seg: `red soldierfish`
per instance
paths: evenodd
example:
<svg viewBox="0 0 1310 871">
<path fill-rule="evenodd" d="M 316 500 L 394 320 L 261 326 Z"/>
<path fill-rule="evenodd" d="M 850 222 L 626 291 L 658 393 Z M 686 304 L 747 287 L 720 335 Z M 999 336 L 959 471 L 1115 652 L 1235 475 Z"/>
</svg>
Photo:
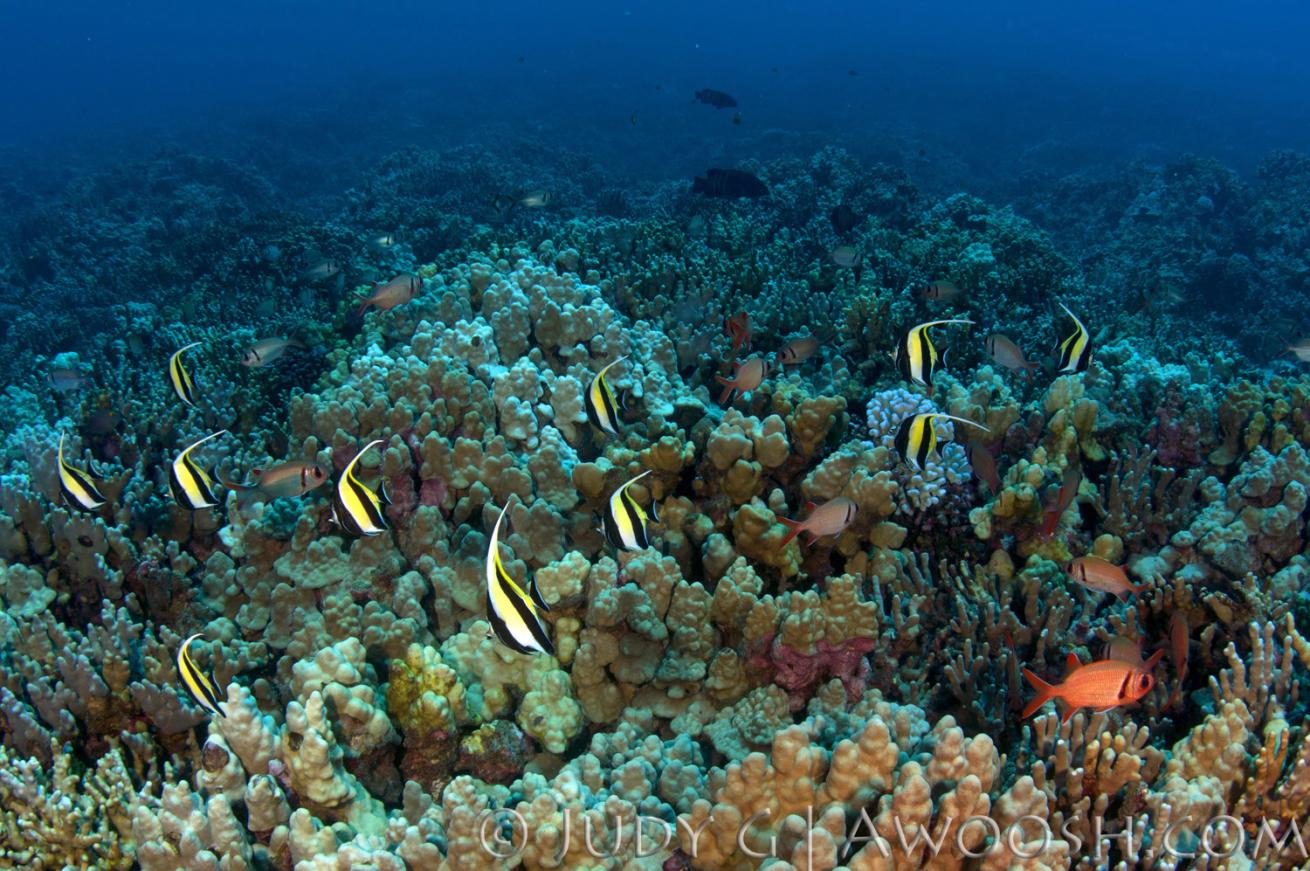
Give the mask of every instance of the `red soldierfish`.
<svg viewBox="0 0 1310 871">
<path fill-rule="evenodd" d="M 422 281 L 416 274 L 404 273 L 385 283 L 376 282 L 372 293 L 362 301 L 357 311 L 358 316 L 364 315 L 371 306 L 380 311 L 387 311 L 412 300 L 422 290 Z"/>
<path fill-rule="evenodd" d="M 995 459 L 989 450 L 980 441 L 972 440 L 966 444 L 966 451 L 971 468 L 975 475 L 986 484 L 994 495 L 999 495 L 1001 491 L 1001 478 L 997 469 Z"/>
<path fill-rule="evenodd" d="M 255 342 L 243 351 L 241 359 L 242 365 L 253 368 L 260 368 L 274 363 L 284 355 L 288 348 L 305 348 L 303 344 L 297 340 L 284 338 L 266 338 Z"/>
<path fill-rule="evenodd" d="M 1022 717 L 1029 717 L 1049 700 L 1062 700 L 1067 706 L 1061 722 L 1067 722 L 1079 708 L 1090 707 L 1099 713 L 1119 706 L 1136 702 L 1150 692 L 1154 685 L 1154 678 L 1150 672 L 1163 655 L 1163 651 L 1157 651 L 1152 657 L 1139 665 L 1116 659 L 1107 659 L 1083 665 L 1074 653 L 1070 653 L 1067 660 L 1069 671 L 1063 683 L 1053 685 L 1046 682 L 1029 669 L 1023 669 L 1024 676 L 1037 692 L 1037 696 L 1025 707 Z"/>
<path fill-rule="evenodd" d="M 734 358 L 743 348 L 750 351 L 752 333 L 748 314 L 743 311 L 734 316 L 727 318 L 725 322 L 724 331 L 732 340 L 732 351 Z"/>
<path fill-rule="evenodd" d="M 726 379 L 721 376 L 716 376 L 716 381 L 726 386 L 720 397 L 719 404 L 724 404 L 733 400 L 738 396 L 751 391 L 759 387 L 768 372 L 768 364 L 764 358 L 754 357 L 738 365 L 733 379 Z"/>
<path fill-rule="evenodd" d="M 1129 593 L 1138 593 L 1145 589 L 1146 585 L 1133 585 L 1122 568 L 1092 554 L 1073 560 L 1068 567 L 1068 574 L 1077 583 L 1089 589 L 1114 595 L 1121 600 L 1125 599 Z"/>
<path fill-rule="evenodd" d="M 999 333 L 994 333 L 987 338 L 985 347 L 990 358 L 999 365 L 1011 371 L 1023 371 L 1026 377 L 1031 380 L 1036 367 L 1035 363 L 1027 361 L 1021 349 L 1009 338 Z"/>
<path fill-rule="evenodd" d="M 792 339 L 787 342 L 777 355 L 778 360 L 783 366 L 798 365 L 810 359 L 817 351 L 819 347 L 818 340 L 812 336 L 805 336 Z"/>
<path fill-rule="evenodd" d="M 253 484 L 237 484 L 225 481 L 223 483 L 230 488 L 244 493 L 258 493 L 269 499 L 303 495 L 323 484 L 327 480 L 328 470 L 321 464 L 302 461 L 291 461 L 266 469 L 255 469 L 250 473 L 258 480 Z"/>
<path fill-rule="evenodd" d="M 812 502 L 807 502 L 806 509 L 810 512 L 804 522 L 781 517 L 777 519 L 788 528 L 788 532 L 781 541 L 779 546 L 784 547 L 794 538 L 803 531 L 806 535 L 805 543 L 809 544 L 822 537 L 838 535 L 848 527 L 856 515 L 857 507 L 851 500 L 843 497 L 838 497 L 819 506 Z"/>
<path fill-rule="evenodd" d="M 1052 536 L 1061 517 L 1073 502 L 1076 497 L 1082 478 L 1081 472 L 1073 467 L 1069 467 L 1065 473 L 1063 482 L 1054 501 L 1045 509 L 1044 518 L 1044 523 L 1041 535 L 1042 539 L 1048 539 Z"/>
</svg>

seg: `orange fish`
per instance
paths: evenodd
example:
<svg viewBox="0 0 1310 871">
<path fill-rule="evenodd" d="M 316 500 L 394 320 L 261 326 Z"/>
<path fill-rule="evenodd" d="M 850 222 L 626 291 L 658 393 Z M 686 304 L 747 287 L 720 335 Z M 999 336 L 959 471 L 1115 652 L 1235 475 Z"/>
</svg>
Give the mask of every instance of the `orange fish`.
<svg viewBox="0 0 1310 871">
<path fill-rule="evenodd" d="M 784 366 L 801 364 L 810 358 L 817 352 L 819 345 L 818 340 L 812 336 L 806 336 L 791 339 L 777 354 L 778 361 Z"/>
<path fill-rule="evenodd" d="M 1048 539 L 1053 535 L 1060 518 L 1073 502 L 1077 494 L 1082 478 L 1081 472 L 1073 467 L 1068 467 L 1065 472 L 1063 482 L 1054 501 L 1045 509 L 1043 526 L 1041 538 Z"/>
<path fill-rule="evenodd" d="M 1087 555 L 1074 560 L 1068 567 L 1068 574 L 1076 582 L 1089 589 L 1112 594 L 1121 600 L 1125 599 L 1129 593 L 1140 593 L 1146 585 L 1135 585 L 1130 582 L 1123 568 L 1093 555 Z"/>
<path fill-rule="evenodd" d="M 1150 672 L 1163 655 L 1163 651 L 1158 651 L 1139 666 L 1116 659 L 1107 659 L 1083 665 L 1074 653 L 1068 654 L 1067 665 L 1069 671 L 1063 683 L 1053 685 L 1046 682 L 1029 669 L 1023 669 L 1024 676 L 1037 692 L 1037 696 L 1025 707 L 1022 717 L 1029 717 L 1048 701 L 1059 700 L 1068 705 L 1061 722 L 1067 722 L 1080 707 L 1091 707 L 1098 713 L 1138 701 L 1152 690 L 1155 680 Z"/>
<path fill-rule="evenodd" d="M 827 502 L 820 506 L 812 502 L 806 503 L 806 509 L 810 512 L 804 522 L 781 517 L 777 518 L 789 530 L 778 546 L 783 547 L 803 531 L 807 537 L 804 543 L 811 544 L 820 537 L 839 535 L 853 521 L 858 508 L 850 499 L 839 497 Z"/>
<path fill-rule="evenodd" d="M 734 316 L 727 318 L 725 322 L 724 331 L 732 340 L 732 353 L 735 358 L 742 348 L 750 350 L 752 333 L 748 314 L 743 311 Z"/>
<path fill-rule="evenodd" d="M 758 388 L 768 373 L 768 362 L 762 357 L 753 357 L 738 365 L 733 379 L 726 379 L 721 376 L 716 376 L 716 381 L 726 386 L 719 400 L 721 405 L 733 401 L 740 395 Z"/>
<path fill-rule="evenodd" d="M 364 315 L 371 306 L 380 311 L 387 311 L 412 300 L 422 290 L 422 281 L 416 274 L 404 273 L 384 283 L 375 281 L 373 292 L 363 300 L 357 311 L 358 316 Z"/>
<path fill-rule="evenodd" d="M 253 484 L 239 484 L 223 480 L 224 485 L 243 494 L 258 494 L 267 499 L 302 496 L 321 485 L 327 480 L 328 470 L 321 464 L 315 462 L 297 461 L 290 461 L 265 469 L 255 469 L 250 473 L 257 481 Z"/>
<path fill-rule="evenodd" d="M 999 495 L 1001 491 L 1001 480 L 993 454 L 980 442 L 971 439 L 966 446 L 966 451 L 971 468 L 975 475 L 986 484 L 994 495 Z"/>
</svg>

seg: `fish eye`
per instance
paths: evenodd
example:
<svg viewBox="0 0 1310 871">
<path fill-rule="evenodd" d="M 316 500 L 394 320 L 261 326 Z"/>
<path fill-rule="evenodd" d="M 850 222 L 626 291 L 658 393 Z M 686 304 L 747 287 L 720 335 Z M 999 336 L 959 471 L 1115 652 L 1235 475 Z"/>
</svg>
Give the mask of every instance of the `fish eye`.
<svg viewBox="0 0 1310 871">
<path fill-rule="evenodd" d="M 1139 684 L 1142 690 L 1146 690 L 1150 688 L 1153 678 L 1149 675 L 1143 675 L 1140 679 Z"/>
</svg>

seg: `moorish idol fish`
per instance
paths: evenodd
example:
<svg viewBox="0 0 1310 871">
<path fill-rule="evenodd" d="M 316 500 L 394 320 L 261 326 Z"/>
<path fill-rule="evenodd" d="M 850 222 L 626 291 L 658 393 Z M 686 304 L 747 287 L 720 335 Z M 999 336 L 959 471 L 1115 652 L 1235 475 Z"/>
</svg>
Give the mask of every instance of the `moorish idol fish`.
<svg viewBox="0 0 1310 871">
<path fill-rule="evenodd" d="M 926 462 L 936 454 L 937 435 L 935 419 L 947 419 L 979 428 L 986 432 L 988 428 L 969 420 L 942 413 L 921 413 L 907 417 L 901 424 L 894 441 L 894 446 L 904 459 L 916 468 L 921 470 Z"/>
<path fill-rule="evenodd" d="M 538 613 L 549 610 L 533 581 L 528 584 L 529 592 L 525 593 L 504 568 L 499 551 L 499 530 L 508 508 L 507 504 L 502 510 L 492 531 L 486 564 L 487 593 L 486 598 L 487 615 L 495 635 L 507 647 L 524 654 L 541 653 L 554 654 L 555 650 Z"/>
<path fill-rule="evenodd" d="M 1058 354 L 1057 371 L 1079 373 L 1087 370 L 1091 357 L 1091 342 L 1090 335 L 1082 323 L 1062 302 L 1058 304 L 1074 322 L 1074 330 L 1057 345 Z"/>
<path fill-rule="evenodd" d="M 193 511 L 216 506 L 220 503 L 214 492 L 214 482 L 212 477 L 199 466 L 195 462 L 190 456 L 191 452 L 205 442 L 227 433 L 227 430 L 220 430 L 196 441 L 182 451 L 172 462 L 169 469 L 168 481 L 171 494 L 177 503 L 183 507 Z"/>
<path fill-rule="evenodd" d="M 189 648 L 193 641 L 202 635 L 197 633 L 184 640 L 177 651 L 176 664 L 179 677 L 190 695 L 199 706 L 215 716 L 224 717 L 220 704 L 227 702 L 225 691 L 216 684 L 212 676 L 212 670 L 208 672 L 203 671 L 197 666 L 192 658 Z"/>
<path fill-rule="evenodd" d="M 647 470 L 626 482 L 612 494 L 607 503 L 603 518 L 603 531 L 606 538 L 613 547 L 627 551 L 635 551 L 651 547 L 651 541 L 647 530 L 648 518 L 646 512 L 636 501 L 628 491 L 631 486 L 651 472 Z M 653 498 L 650 515 L 658 522 Z"/>
<path fill-rule="evenodd" d="M 384 440 L 378 439 L 369 443 L 352 458 L 339 478 L 332 505 L 332 520 L 351 536 L 372 536 L 380 534 L 389 527 L 383 513 L 383 505 L 391 504 L 383 484 L 377 493 L 365 486 L 354 474 L 355 465 L 363 455 L 375 446 L 384 444 Z"/>
<path fill-rule="evenodd" d="M 933 377 L 939 366 L 939 355 L 930 338 L 928 331 L 931 326 L 953 324 L 973 324 L 971 320 L 955 319 L 926 322 L 910 328 L 892 352 L 892 357 L 896 367 L 903 377 L 912 382 L 928 388 L 931 393 Z"/>
<path fill-rule="evenodd" d="M 58 471 L 61 496 L 66 505 L 88 512 L 98 510 L 107 502 L 106 498 L 99 490 L 96 482 L 103 480 L 88 467 L 88 472 L 69 465 L 65 460 L 63 451 L 64 437 L 61 433 L 58 451 Z"/>
<path fill-rule="evenodd" d="M 625 354 L 602 368 L 591 380 L 584 397 L 586 414 L 592 425 L 610 435 L 618 435 L 618 407 L 613 391 L 605 378 L 607 370 L 627 359 Z"/>
<path fill-rule="evenodd" d="M 171 387 L 174 393 L 184 404 L 195 407 L 195 386 L 192 378 L 182 362 L 181 355 L 189 349 L 199 346 L 202 342 L 195 342 L 178 350 L 171 355 L 168 366 L 168 376 Z"/>
</svg>

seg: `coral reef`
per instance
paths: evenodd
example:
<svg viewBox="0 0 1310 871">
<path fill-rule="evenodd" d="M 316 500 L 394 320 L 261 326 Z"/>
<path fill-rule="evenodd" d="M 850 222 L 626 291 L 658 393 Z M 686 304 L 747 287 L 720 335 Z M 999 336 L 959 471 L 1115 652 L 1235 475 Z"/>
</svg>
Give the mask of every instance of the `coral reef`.
<svg viewBox="0 0 1310 871">
<path fill-rule="evenodd" d="M 14 355 L 10 367 L 86 366 L 95 388 L 65 395 L 16 384 L 0 493 L 0 859 L 16 867 L 357 868 L 946 868 L 1182 867 L 1168 849 L 1243 850 L 1255 867 L 1281 867 L 1255 843 L 1310 826 L 1306 517 L 1310 470 L 1310 378 L 1249 363 L 1240 335 L 1204 358 L 1180 344 L 1168 311 L 1134 311 L 1029 221 L 963 193 L 933 199 L 899 172 L 832 150 L 750 166 L 773 192 L 761 202 L 705 203 L 668 184 L 618 200 L 603 172 L 556 154 L 557 196 L 578 214 L 489 211 L 484 190 L 527 189 L 526 167 L 410 149 L 383 160 L 336 224 L 273 223 L 266 186 L 236 167 L 172 157 L 148 168 L 192 225 L 151 235 L 158 202 L 128 197 L 120 173 L 85 182 L 64 195 L 76 219 L 42 214 L 52 228 L 21 268 L 53 294 L 77 240 L 127 299 L 144 276 L 131 245 L 169 255 L 166 281 L 195 288 L 181 299 L 120 304 L 102 311 L 116 338 L 69 327 Z M 1200 297 L 1249 292 L 1259 276 L 1300 270 L 1304 251 L 1282 236 L 1246 233 L 1281 207 L 1217 165 L 1188 160 L 1129 178 L 1104 262 L 1126 283 L 1156 272 Z M 1052 677 L 1072 653 L 1085 660 L 1165 649 L 1153 689 L 1132 706 L 1023 720 L 1026 670 Z M 292 495 L 221 488 L 224 504 L 191 512 L 171 499 L 166 464 L 186 444 L 224 427 L 231 436 L 207 449 L 221 483 L 285 461 L 322 465 L 330 482 Z M 519 654 L 498 641 L 486 609 L 488 535 L 501 509 L 504 568 L 540 594 L 555 654 Z M 716 382 L 735 363 L 722 318 L 748 311 L 753 354 L 771 355 L 807 327 L 819 350 L 723 407 Z M 1066 328 L 1055 301 L 1077 310 L 1092 334 L 1093 360 L 1085 373 L 1010 372 L 986 356 L 985 336 L 1004 329 L 1037 360 Z M 411 270 L 422 287 L 413 300 L 359 317 L 345 282 L 306 293 L 301 264 L 273 250 L 340 258 L 351 287 Z M 886 353 L 904 328 L 937 317 L 963 318 L 929 390 L 903 380 Z M 353 538 L 334 516 L 337 478 L 359 449 L 377 439 L 355 473 L 384 500 L 382 534 Z M 631 494 L 652 513 L 652 548 L 616 551 L 597 527 L 617 487 L 646 472 Z M 61 504 L 53 447 L 64 434 L 75 462 L 103 472 L 106 506 L 85 513 Z M 907 415 L 931 411 L 979 424 L 941 423 L 936 454 L 918 470 L 900 457 L 894 437 Z M 842 497 L 855 512 L 838 534 L 785 542 L 784 519 Z M 843 202 L 866 217 L 853 234 L 869 264 L 860 274 L 833 266 L 829 212 Z M 223 342 L 254 340 L 257 323 L 304 344 L 276 366 L 247 369 Z M 1125 569 L 1137 591 L 1119 600 L 1080 584 L 1068 564 L 1090 553 Z M 223 693 L 221 717 L 189 699 L 175 656 L 191 636 L 195 663 Z M 161 375 L 169 353 L 190 340 L 201 401 L 181 405 Z M 620 403 L 613 435 L 588 422 L 587 390 L 602 368 Z M 426 227 L 384 254 L 360 243 L 366 230 L 403 220 Z M 1283 154 L 1266 162 L 1258 189 L 1304 183 L 1304 160 Z M 945 275 L 968 292 L 940 303 L 912 291 Z M 999 486 L 969 465 L 970 436 L 995 460 Z M 233 252 L 202 277 L 185 266 L 199 249 Z M 302 323 L 259 316 L 306 295 Z"/>
</svg>

